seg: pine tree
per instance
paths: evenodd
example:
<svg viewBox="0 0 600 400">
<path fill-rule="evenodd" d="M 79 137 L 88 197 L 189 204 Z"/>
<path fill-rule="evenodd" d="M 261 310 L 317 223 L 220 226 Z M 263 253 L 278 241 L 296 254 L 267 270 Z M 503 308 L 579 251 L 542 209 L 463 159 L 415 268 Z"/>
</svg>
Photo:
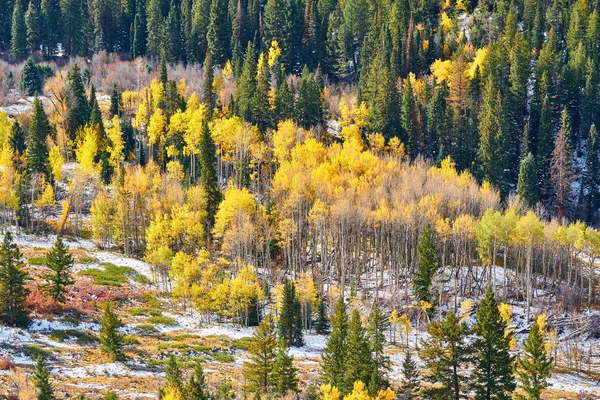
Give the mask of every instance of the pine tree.
<svg viewBox="0 0 600 400">
<path fill-rule="evenodd" d="M 321 335 L 329 333 L 330 327 L 329 320 L 327 314 L 327 305 L 325 299 L 323 295 L 320 295 L 319 302 L 317 312 L 317 316 L 316 320 L 313 325 L 314 325 L 316 333 Z"/>
<path fill-rule="evenodd" d="M 367 328 L 367 336 L 372 359 L 372 370 L 369 385 L 369 390 L 371 394 L 376 394 L 382 389 L 388 386 L 385 376 L 390 367 L 390 358 L 384 354 L 385 337 L 385 333 L 388 329 L 388 322 L 381 311 L 377 304 L 375 304 L 369 316 L 369 322 Z"/>
<path fill-rule="evenodd" d="M 64 17 L 62 33 L 62 43 L 65 54 L 71 56 L 83 54 L 86 50 L 87 46 L 85 34 L 87 21 L 86 22 L 88 2 L 84 0 L 60 0 L 60 7 L 61 13 Z"/>
<path fill-rule="evenodd" d="M 527 156 L 521 160 L 519 171 L 518 182 L 516 191 L 519 196 L 528 206 L 533 208 L 539 200 L 539 196 L 538 189 L 539 183 L 537 175 L 537 168 L 535 160 L 532 153 L 530 151 Z"/>
<path fill-rule="evenodd" d="M 567 215 L 571 202 L 572 191 L 571 184 L 574 180 L 573 165 L 573 156 L 569 142 L 570 128 L 566 109 L 562 111 L 561 125 L 557 135 L 550 165 L 550 177 L 553 187 L 555 195 L 552 203 L 559 219 L 563 218 Z"/>
<path fill-rule="evenodd" d="M 25 153 L 26 149 L 26 142 L 25 133 L 17 119 L 15 120 L 11 128 L 10 139 L 9 138 L 10 145 L 13 150 L 18 158 L 22 157 Z"/>
<path fill-rule="evenodd" d="M 131 49 L 131 58 L 134 59 L 141 56 L 145 55 L 146 46 L 145 33 L 145 27 L 142 21 L 139 11 L 134 17 L 133 28 L 133 35 Z"/>
<path fill-rule="evenodd" d="M 25 21 L 28 47 L 30 51 L 35 52 L 40 50 L 42 39 L 42 29 L 43 31 L 40 0 L 31 0 L 29 3 L 25 17 Z"/>
<path fill-rule="evenodd" d="M 24 306 L 24 304 L 29 294 L 29 289 L 25 287 L 25 281 L 32 279 L 24 269 L 24 264 L 20 250 L 12 240 L 12 236 L 10 232 L 6 232 L 2 246 L 0 248 L 0 319 L 6 324 L 10 326 L 23 326 L 27 324 L 28 320 L 28 313 Z"/>
<path fill-rule="evenodd" d="M 215 97 L 215 93 L 213 92 L 214 74 L 212 59 L 209 53 L 205 59 L 204 66 L 204 73 L 203 94 L 204 102 L 207 106 L 209 116 L 211 116 L 216 105 Z"/>
<path fill-rule="evenodd" d="M 365 336 L 365 332 L 362 323 L 360 313 L 358 309 L 354 309 L 349 323 L 347 341 L 347 349 L 345 365 L 344 379 L 343 384 L 339 388 L 342 393 L 348 393 L 352 391 L 353 386 L 356 381 L 369 382 L 373 371 L 373 362 L 369 347 L 369 342 Z"/>
<path fill-rule="evenodd" d="M 37 390 L 37 400 L 55 400 L 56 398 L 51 384 L 49 380 L 50 375 L 44 363 L 43 356 L 39 355 L 36 362 L 35 369 L 33 375 L 33 381 Z"/>
<path fill-rule="evenodd" d="M 407 349 L 402 365 L 402 371 L 403 375 L 401 389 L 402 387 L 402 394 L 404 395 L 404 399 L 409 400 L 413 399 L 419 386 L 419 372 L 417 366 L 417 364 L 412 357 L 411 350 Z"/>
<path fill-rule="evenodd" d="M 303 345 L 302 323 L 302 314 L 301 303 L 297 297 L 295 285 L 292 281 L 287 280 L 284 285 L 282 298 L 281 302 L 280 313 L 278 324 L 279 328 L 279 337 L 285 340 L 286 345 L 299 347 Z"/>
<path fill-rule="evenodd" d="M 419 257 L 419 263 L 413 282 L 414 293 L 418 300 L 430 301 L 430 288 L 434 275 L 438 269 L 439 251 L 434 239 L 434 234 L 430 224 L 427 224 L 419 239 L 417 250 Z"/>
<path fill-rule="evenodd" d="M 27 53 L 27 34 L 25 22 L 25 10 L 21 0 L 15 0 L 12 16 L 11 41 L 11 55 L 13 59 L 18 61 L 26 57 Z"/>
<path fill-rule="evenodd" d="M 526 397 L 520 394 L 516 395 L 518 399 L 537 400 L 541 399 L 541 393 L 545 388 L 549 386 L 547 379 L 551 374 L 553 360 L 548 354 L 544 340 L 544 334 L 543 330 L 536 321 L 531 327 L 530 331 L 524 346 L 524 354 L 517 362 L 517 378 L 519 382 L 519 388 L 526 393 Z"/>
<path fill-rule="evenodd" d="M 198 360 L 195 365 L 193 374 L 190 376 L 189 381 L 186 387 L 185 391 L 186 395 L 186 399 L 191 400 L 209 400 L 211 396 L 208 390 L 202 365 Z"/>
<path fill-rule="evenodd" d="M 251 120 L 251 101 L 256 85 L 256 62 L 254 49 L 249 41 L 244 59 L 241 76 L 239 78 L 236 83 L 235 104 L 235 113 L 247 120 Z"/>
<path fill-rule="evenodd" d="M 65 296 L 66 288 L 75 282 L 71 275 L 71 269 L 74 263 L 73 257 L 68 248 L 63 242 L 59 235 L 52 250 L 47 253 L 46 258 L 46 266 L 53 272 L 42 276 L 48 283 L 42 286 L 44 292 L 55 301 L 62 303 L 66 302 Z"/>
<path fill-rule="evenodd" d="M 408 150 L 411 160 L 414 160 L 419 153 L 419 142 L 417 122 L 417 108 L 416 99 L 414 95 L 412 86 L 410 79 L 406 79 L 404 87 L 402 89 L 401 116 L 401 122 L 405 137 L 407 138 Z"/>
<path fill-rule="evenodd" d="M 261 132 L 265 132 L 267 128 L 273 127 L 272 114 L 270 107 L 269 96 L 271 75 L 268 63 L 264 53 L 260 54 L 257 66 L 257 82 L 251 102 L 252 118 L 252 122 L 258 126 Z"/>
<path fill-rule="evenodd" d="M 82 78 L 78 64 L 74 64 L 68 75 L 67 113 L 66 117 L 67 131 L 70 139 L 74 141 L 76 137 L 77 130 L 84 126 L 89 120 L 90 114 L 90 110 Z"/>
<path fill-rule="evenodd" d="M 44 55 L 47 57 L 55 57 L 58 51 L 58 44 L 60 40 L 61 18 L 59 0 L 42 0 L 41 5 L 42 17 L 44 29 L 42 40 Z"/>
<path fill-rule="evenodd" d="M 230 42 L 230 27 L 227 12 L 227 2 L 224 0 L 212 0 L 210 10 L 210 14 L 209 24 L 207 30 L 207 52 L 210 53 L 212 60 L 215 66 L 223 66 L 226 61 L 231 57 Z"/>
<path fill-rule="evenodd" d="M 271 379 L 274 364 L 277 357 L 277 336 L 272 316 L 268 314 L 253 334 L 248 350 L 248 356 L 249 360 L 244 366 L 246 382 L 246 390 L 250 393 L 269 393 L 273 383 Z"/>
<path fill-rule="evenodd" d="M 108 301 L 105 305 L 100 328 L 99 337 L 102 351 L 112 357 L 116 361 L 124 361 L 126 358 L 122 351 L 123 343 L 123 335 L 116 330 L 124 325 L 112 309 L 112 307 Z"/>
<path fill-rule="evenodd" d="M 11 16 L 10 12 L 4 12 L 0 14 L 0 50 L 4 50 L 9 49 L 10 45 L 11 31 Z M 12 10 L 12 0 L 0 0 L 0 9 L 5 10 Z"/>
<path fill-rule="evenodd" d="M 108 391 L 107 391 L 104 397 L 104 400 L 119 400 L 118 396 L 117 395 L 114 391 L 110 390 Z"/>
<path fill-rule="evenodd" d="M 199 149 L 199 162 L 201 170 L 201 185 L 207 197 L 207 207 L 206 232 L 211 232 L 214 224 L 214 220 L 221 198 L 221 194 L 219 186 L 216 168 L 216 149 L 214 141 L 211 134 L 207 119 L 204 119 L 202 127 L 201 137 Z"/>
<path fill-rule="evenodd" d="M 476 336 L 473 346 L 475 365 L 471 375 L 471 380 L 476 399 L 486 400 L 497 399 L 495 400 L 511 399 L 515 384 L 513 374 L 514 357 L 510 353 L 510 343 L 512 339 L 512 333 L 506 333 L 506 323 L 500 313 L 492 288 L 489 285 L 477 311 L 477 322 L 474 329 Z"/>
<path fill-rule="evenodd" d="M 298 81 L 296 94 L 297 94 L 295 105 L 295 121 L 301 126 L 306 129 L 310 129 L 314 126 L 321 124 L 323 121 L 323 107 L 321 99 L 321 86 L 317 74 L 311 74 L 306 65 L 303 69 L 302 74 Z"/>
<path fill-rule="evenodd" d="M 452 310 L 446 314 L 445 320 L 435 321 L 428 326 L 427 331 L 430 336 L 429 340 L 425 341 L 419 355 L 429 372 L 425 379 L 435 385 L 424 390 L 426 398 L 457 399 L 466 398 L 467 380 L 463 373 L 470 359 L 470 351 L 466 340 L 469 330 L 465 322 L 461 322 L 459 317 Z"/>
<path fill-rule="evenodd" d="M 182 377 L 182 372 L 178 364 L 175 356 L 172 353 L 168 358 L 165 370 L 165 374 L 166 382 L 165 386 L 160 390 L 164 396 L 165 391 L 170 388 L 178 393 L 183 394 L 184 392 L 184 387 Z"/>
<path fill-rule="evenodd" d="M 585 169 L 583 175 L 584 202 L 586 217 L 587 221 L 594 222 L 596 219 L 597 211 L 600 206 L 600 147 L 597 136 L 596 128 L 595 124 L 592 124 L 589 131 L 587 149 Z"/>
<path fill-rule="evenodd" d="M 273 366 L 271 377 L 273 387 L 273 391 L 276 396 L 283 396 L 289 392 L 298 392 L 298 386 L 297 371 L 293 364 L 293 358 L 288 353 L 288 349 L 285 341 L 282 337 L 279 341 L 278 353 Z"/>
<path fill-rule="evenodd" d="M 110 101 L 109 116 L 110 120 L 114 115 L 120 116 L 120 111 L 122 108 L 121 94 L 118 86 L 115 82 L 111 91 Z M 97 104 L 97 101 L 94 102 Z M 90 118 L 91 121 L 91 115 Z"/>
<path fill-rule="evenodd" d="M 166 59 L 169 63 L 174 64 L 180 62 L 185 62 L 186 60 L 185 38 L 181 28 L 181 18 L 179 8 L 173 2 L 164 24 L 162 43 L 162 49 L 164 50 Z"/>
<path fill-rule="evenodd" d="M 36 93 L 41 92 L 42 88 L 43 81 L 42 76 L 39 65 L 33 62 L 33 61 L 30 57 L 24 65 L 21 72 L 20 87 L 22 91 L 26 94 L 30 96 L 34 95 Z"/>
<path fill-rule="evenodd" d="M 51 132 L 50 124 L 43 108 L 41 100 L 36 96 L 33 103 L 33 112 L 28 132 L 27 159 L 27 170 L 29 174 L 40 174 L 45 175 L 47 181 L 51 181 L 51 175 L 49 161 L 48 157 L 49 153 L 46 138 Z"/>
<path fill-rule="evenodd" d="M 160 56 L 160 51 L 162 39 L 162 32 L 163 20 L 161 8 L 161 0 L 148 0 L 147 7 L 147 28 L 146 26 L 147 39 L 146 50 L 148 55 L 155 60 Z"/>
<path fill-rule="evenodd" d="M 327 383 L 339 388 L 344 382 L 344 375 L 346 368 L 347 345 L 348 327 L 348 320 L 345 303 L 343 297 L 340 297 L 335 306 L 333 315 L 331 317 L 331 323 L 332 331 L 323 351 L 321 359 L 321 365 L 323 372 L 323 380 Z"/>
</svg>

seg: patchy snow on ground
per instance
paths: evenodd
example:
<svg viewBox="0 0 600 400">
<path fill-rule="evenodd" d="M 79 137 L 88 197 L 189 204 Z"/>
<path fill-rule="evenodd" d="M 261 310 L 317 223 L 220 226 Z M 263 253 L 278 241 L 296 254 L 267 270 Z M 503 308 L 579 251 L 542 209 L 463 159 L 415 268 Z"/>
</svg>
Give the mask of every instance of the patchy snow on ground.
<svg viewBox="0 0 600 400">
<path fill-rule="evenodd" d="M 110 263 L 119 266 L 125 266 L 134 269 L 137 273 L 145 276 L 150 280 L 152 276 L 152 271 L 150 265 L 143 261 L 131 258 L 114 253 L 106 251 L 94 251 L 94 256 L 99 262 L 104 263 Z"/>
<path fill-rule="evenodd" d="M 562 391 L 572 392 L 580 394 L 592 394 L 600 398 L 600 381 L 594 382 L 574 374 L 570 375 L 562 374 L 557 374 L 550 377 L 548 380 L 551 389 Z"/>
<path fill-rule="evenodd" d="M 69 368 L 54 368 L 50 370 L 51 374 L 59 375 L 74 378 L 83 378 L 101 376 L 127 376 L 150 377 L 155 377 L 164 376 L 164 373 L 151 371 L 146 369 L 141 369 L 131 368 L 127 365 L 120 362 L 112 362 L 114 363 L 94 364 L 84 366 Z"/>
<path fill-rule="evenodd" d="M 28 331 L 33 332 L 51 332 L 55 330 L 84 330 L 99 331 L 100 327 L 100 324 L 80 322 L 79 324 L 75 324 L 70 322 L 60 321 L 53 321 L 38 319 L 34 319 L 31 324 L 28 328 Z"/>
<path fill-rule="evenodd" d="M 304 334 L 304 346 L 300 347 L 289 347 L 289 354 L 297 359 L 302 359 L 320 357 L 323 350 L 327 341 L 328 337 L 322 335 Z"/>
<path fill-rule="evenodd" d="M 196 332 L 200 337 L 209 336 L 226 336 L 232 339 L 240 339 L 240 338 L 252 336 L 255 328 L 249 328 L 241 327 L 229 324 L 224 324 L 222 325 L 213 325 L 208 327 L 204 327 L 200 329 Z"/>
</svg>

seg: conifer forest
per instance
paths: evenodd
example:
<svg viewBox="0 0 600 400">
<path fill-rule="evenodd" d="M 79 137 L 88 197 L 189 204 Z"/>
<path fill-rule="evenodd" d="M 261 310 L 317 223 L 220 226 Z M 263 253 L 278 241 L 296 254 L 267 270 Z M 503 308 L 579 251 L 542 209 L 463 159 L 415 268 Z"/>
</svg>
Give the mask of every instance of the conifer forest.
<svg viewBox="0 0 600 400">
<path fill-rule="evenodd" d="M 228 400 L 232 399 L 373 400 L 600 400 L 600 137 L 600 0 L 0 0 L 0 400 Z"/>
</svg>

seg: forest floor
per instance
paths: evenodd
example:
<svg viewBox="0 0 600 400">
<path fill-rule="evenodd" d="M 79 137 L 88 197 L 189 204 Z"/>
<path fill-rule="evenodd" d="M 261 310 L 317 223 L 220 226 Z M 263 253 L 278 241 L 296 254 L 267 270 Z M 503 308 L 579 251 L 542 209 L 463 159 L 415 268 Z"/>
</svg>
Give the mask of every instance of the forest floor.
<svg viewBox="0 0 600 400">
<path fill-rule="evenodd" d="M 7 368 L 0 371 L 0 396 L 10 394 L 13 389 L 12 383 L 31 370 L 38 354 L 46 355 L 53 383 L 61 397 L 66 396 L 73 397 L 83 392 L 91 398 L 98 398 L 110 388 L 122 398 L 136 399 L 157 398 L 157 392 L 164 380 L 164 363 L 171 353 L 177 355 L 188 373 L 195 361 L 202 360 L 209 385 L 213 388 L 228 380 L 238 389 L 244 384 L 243 365 L 246 358 L 246 349 L 254 328 L 244 328 L 227 323 L 207 322 L 206 318 L 162 295 L 151 281 L 151 269 L 145 262 L 108 251 L 98 250 L 92 240 L 67 241 L 76 259 L 75 272 L 76 283 L 66 306 L 59 312 L 41 312 L 33 316 L 32 324 L 26 329 L 0 327 L 0 368 Z M 546 399 L 600 399 L 600 371 L 591 357 L 589 363 L 573 363 L 569 359 L 573 351 L 597 353 L 600 348 L 600 340 L 584 337 L 573 343 L 573 331 L 564 330 L 559 336 L 570 339 L 559 347 L 556 372 L 551 379 L 551 386 L 545 393 Z M 126 334 L 126 362 L 113 362 L 100 351 L 98 340 L 102 301 L 119 300 L 117 311 L 125 324 L 121 331 Z M 300 372 L 301 387 L 306 387 L 306 382 L 318 382 L 320 355 L 326 341 L 326 336 L 306 334 L 304 347 L 289 349 Z M 44 254 L 54 244 L 55 236 L 16 235 L 15 239 L 28 263 L 27 269 L 35 277 L 43 271 Z M 396 332 L 396 345 L 389 343 L 386 350 L 392 362 L 389 378 L 395 388 L 402 378 L 401 365 L 404 356 L 406 339 Z M 408 340 L 411 349 L 426 335 L 423 327 L 412 330 Z M 523 319 L 523 307 L 514 305 L 514 320 Z M 32 296 L 39 309 L 44 310 L 45 304 L 42 296 Z M 519 342 L 526 336 L 516 322 L 517 338 Z M 112 286 L 106 286 L 107 276 L 103 275 L 109 269 Z"/>
</svg>

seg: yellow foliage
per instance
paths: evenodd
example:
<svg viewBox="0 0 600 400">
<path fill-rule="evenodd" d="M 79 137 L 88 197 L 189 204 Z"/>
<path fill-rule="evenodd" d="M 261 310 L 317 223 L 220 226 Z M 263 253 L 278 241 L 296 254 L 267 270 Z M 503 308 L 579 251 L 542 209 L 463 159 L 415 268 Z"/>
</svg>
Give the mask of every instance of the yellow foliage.
<svg viewBox="0 0 600 400">
<path fill-rule="evenodd" d="M 395 400 L 398 398 L 395 392 L 389 387 L 384 390 L 380 390 L 375 397 L 375 400 Z"/>
<path fill-rule="evenodd" d="M 49 160 L 51 171 L 53 176 L 56 181 L 62 181 L 63 177 L 62 168 L 64 163 L 64 159 L 62 155 L 58 146 L 54 145 L 49 148 Z"/>
<path fill-rule="evenodd" d="M 97 139 L 97 135 L 94 128 L 88 125 L 83 129 L 83 140 L 79 146 L 76 151 L 76 157 L 82 169 L 86 173 L 90 173 L 95 171 L 94 159 L 95 159 L 98 150 Z"/>
<path fill-rule="evenodd" d="M 53 185 L 50 183 L 45 183 L 43 192 L 41 196 L 37 199 L 35 203 L 36 207 L 41 208 L 52 206 L 56 204 L 54 189 Z"/>
<path fill-rule="evenodd" d="M 148 132 L 149 143 L 153 145 L 157 143 L 164 138 L 165 131 L 166 127 L 166 119 L 161 108 L 157 108 L 151 117 L 149 123 L 148 128 Z"/>
<path fill-rule="evenodd" d="M 336 387 L 329 384 L 325 384 L 320 386 L 320 391 L 322 396 L 322 400 L 339 400 L 341 395 L 340 391 Z"/>
<path fill-rule="evenodd" d="M 268 56 L 268 64 L 270 68 L 274 67 L 278 59 L 281 54 L 281 50 L 277 41 L 273 40 L 269 49 Z"/>
<path fill-rule="evenodd" d="M 370 400 L 370 397 L 366 388 L 365 384 L 361 381 L 356 381 L 353 386 L 353 390 L 349 394 L 344 397 L 344 400 Z"/>
<path fill-rule="evenodd" d="M 110 143 L 109 142 L 108 150 L 110 154 L 110 158 L 109 159 L 110 163 L 114 168 L 118 168 L 124 160 L 124 143 L 119 119 L 117 115 L 115 115 L 110 122 L 109 126 L 107 126 L 106 133 Z"/>
<path fill-rule="evenodd" d="M 470 65 L 468 69 L 468 75 L 471 80 L 477 77 L 475 75 L 478 67 L 480 75 L 483 71 L 484 63 L 488 53 L 488 47 L 482 47 L 484 48 L 477 49 L 474 60 Z"/>
<path fill-rule="evenodd" d="M 513 312 L 512 308 L 509 304 L 503 303 L 502 303 L 498 306 L 500 313 L 500 314 L 504 322 L 507 326 L 510 325 Z"/>
<path fill-rule="evenodd" d="M 440 59 L 436 59 L 432 64 L 430 68 L 431 71 L 438 84 L 448 80 L 451 75 L 453 71 L 453 62 L 450 60 L 441 61 Z"/>
<path fill-rule="evenodd" d="M 233 73 L 233 68 L 231 63 L 230 60 L 227 60 L 224 67 L 223 66 L 222 74 L 223 78 L 227 80 L 231 78 Z"/>
<path fill-rule="evenodd" d="M 455 23 L 451 17 L 448 17 L 447 13 L 444 10 L 441 14 L 440 26 L 441 26 L 444 33 L 447 33 L 451 31 L 455 27 Z"/>
</svg>

